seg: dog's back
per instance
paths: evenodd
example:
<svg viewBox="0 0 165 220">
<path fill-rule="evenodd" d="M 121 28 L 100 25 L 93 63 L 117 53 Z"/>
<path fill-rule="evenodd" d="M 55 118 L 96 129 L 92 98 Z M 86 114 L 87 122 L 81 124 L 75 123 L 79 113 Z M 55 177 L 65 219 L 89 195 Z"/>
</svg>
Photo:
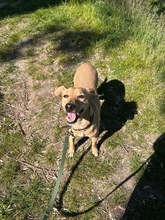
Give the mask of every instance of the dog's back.
<svg viewBox="0 0 165 220">
<path fill-rule="evenodd" d="M 78 68 L 74 77 L 74 87 L 90 88 L 95 90 L 94 91 L 97 93 L 98 76 L 98 74 L 95 68 L 88 62 L 86 63 L 84 63 Z"/>
</svg>

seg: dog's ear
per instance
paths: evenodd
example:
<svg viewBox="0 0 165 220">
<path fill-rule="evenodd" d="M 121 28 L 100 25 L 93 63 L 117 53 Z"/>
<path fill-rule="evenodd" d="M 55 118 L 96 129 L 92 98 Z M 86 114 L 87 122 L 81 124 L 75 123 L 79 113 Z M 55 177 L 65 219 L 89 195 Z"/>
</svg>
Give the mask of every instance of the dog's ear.
<svg viewBox="0 0 165 220">
<path fill-rule="evenodd" d="M 54 96 L 57 96 L 62 95 L 63 91 L 66 89 L 64 86 L 60 86 L 60 87 L 56 89 L 53 93 Z"/>
<path fill-rule="evenodd" d="M 103 83 L 107 83 L 107 79 L 108 81 L 107 77 L 106 77 L 103 82 Z"/>
<path fill-rule="evenodd" d="M 86 88 L 87 92 L 89 93 L 90 97 L 94 98 L 96 94 L 95 90 L 90 88 Z"/>
</svg>

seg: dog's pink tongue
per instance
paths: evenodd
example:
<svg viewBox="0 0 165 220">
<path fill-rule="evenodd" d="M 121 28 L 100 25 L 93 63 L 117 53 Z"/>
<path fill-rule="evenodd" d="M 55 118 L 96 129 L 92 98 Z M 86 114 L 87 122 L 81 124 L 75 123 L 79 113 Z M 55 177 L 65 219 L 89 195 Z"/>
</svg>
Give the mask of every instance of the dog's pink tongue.
<svg viewBox="0 0 165 220">
<path fill-rule="evenodd" d="M 70 124 L 71 123 L 75 121 L 77 116 L 76 113 L 67 113 L 67 120 Z"/>
</svg>

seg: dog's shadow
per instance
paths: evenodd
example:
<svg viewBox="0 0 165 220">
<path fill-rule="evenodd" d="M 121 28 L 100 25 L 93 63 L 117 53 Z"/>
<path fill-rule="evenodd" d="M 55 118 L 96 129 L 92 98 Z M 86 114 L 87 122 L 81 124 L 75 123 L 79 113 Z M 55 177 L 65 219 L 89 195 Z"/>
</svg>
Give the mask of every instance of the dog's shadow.
<svg viewBox="0 0 165 220">
<path fill-rule="evenodd" d="M 101 106 L 100 119 L 100 134 L 105 131 L 104 135 L 103 135 L 98 144 L 98 148 L 100 151 L 100 148 L 103 142 L 108 138 L 121 129 L 127 121 L 128 120 L 132 120 L 137 113 L 137 104 L 135 101 L 127 102 L 125 100 L 125 88 L 124 84 L 120 81 L 115 79 L 116 80 L 107 81 L 107 77 L 101 84 L 98 89 L 98 93 L 100 98 L 100 100 L 104 100 Z"/>
</svg>

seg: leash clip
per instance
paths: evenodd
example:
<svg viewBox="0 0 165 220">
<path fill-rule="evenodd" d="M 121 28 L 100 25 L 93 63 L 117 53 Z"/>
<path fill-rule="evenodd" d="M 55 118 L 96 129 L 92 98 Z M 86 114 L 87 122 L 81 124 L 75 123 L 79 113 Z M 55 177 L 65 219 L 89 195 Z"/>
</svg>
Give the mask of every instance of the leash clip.
<svg viewBox="0 0 165 220">
<path fill-rule="evenodd" d="M 64 128 L 69 128 L 71 126 L 67 125 L 62 125 L 59 127 Z"/>
</svg>

